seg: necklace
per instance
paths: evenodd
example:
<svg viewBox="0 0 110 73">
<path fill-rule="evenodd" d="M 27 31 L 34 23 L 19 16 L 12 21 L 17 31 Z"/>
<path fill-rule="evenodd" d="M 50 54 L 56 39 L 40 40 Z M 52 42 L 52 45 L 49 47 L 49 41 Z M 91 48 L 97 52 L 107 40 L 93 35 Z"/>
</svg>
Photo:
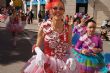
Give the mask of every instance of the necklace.
<svg viewBox="0 0 110 73">
<path fill-rule="evenodd" d="M 56 24 L 58 23 L 54 24 L 52 21 L 51 26 L 51 27 L 54 31 L 58 32 L 62 32 L 64 29 L 64 24 L 61 23 L 63 22 Z"/>
</svg>

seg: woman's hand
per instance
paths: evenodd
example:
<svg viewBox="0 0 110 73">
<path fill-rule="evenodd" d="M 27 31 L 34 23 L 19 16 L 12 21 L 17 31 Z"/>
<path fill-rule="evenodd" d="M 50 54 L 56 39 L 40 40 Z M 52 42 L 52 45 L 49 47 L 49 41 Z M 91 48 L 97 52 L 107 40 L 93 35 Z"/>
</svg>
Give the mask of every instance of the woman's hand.
<svg viewBox="0 0 110 73">
<path fill-rule="evenodd" d="M 38 66 L 42 66 L 46 60 L 46 58 L 44 54 L 40 48 L 39 47 L 35 47 L 35 53 L 37 54 L 36 57 L 36 64 L 38 64 Z"/>
<path fill-rule="evenodd" d="M 76 66 L 75 60 L 72 58 L 68 58 L 66 62 L 67 67 L 65 68 L 69 67 L 70 70 L 73 71 L 75 70 Z"/>
</svg>

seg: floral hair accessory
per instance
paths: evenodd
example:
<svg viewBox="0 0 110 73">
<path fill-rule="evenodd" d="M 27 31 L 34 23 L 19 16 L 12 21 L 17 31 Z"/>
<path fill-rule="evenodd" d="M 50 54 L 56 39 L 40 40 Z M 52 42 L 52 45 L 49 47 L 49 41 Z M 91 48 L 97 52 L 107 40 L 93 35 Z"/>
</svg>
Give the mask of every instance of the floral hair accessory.
<svg viewBox="0 0 110 73">
<path fill-rule="evenodd" d="M 48 10 L 52 8 L 52 3 L 50 2 L 46 4 L 45 9 L 49 9 Z"/>
<path fill-rule="evenodd" d="M 49 0 L 46 1 L 47 3 L 45 7 L 45 9 L 49 9 L 47 10 L 51 9 L 53 4 L 60 1 L 61 0 L 50 0 L 48 1 Z"/>
<path fill-rule="evenodd" d="M 82 13 L 75 13 L 74 18 L 82 18 Z"/>
</svg>

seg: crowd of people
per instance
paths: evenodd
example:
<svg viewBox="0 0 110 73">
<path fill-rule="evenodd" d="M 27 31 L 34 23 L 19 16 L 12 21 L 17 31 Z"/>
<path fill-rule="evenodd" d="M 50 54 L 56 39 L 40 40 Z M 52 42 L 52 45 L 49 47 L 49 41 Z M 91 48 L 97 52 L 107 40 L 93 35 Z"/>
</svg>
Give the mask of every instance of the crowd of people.
<svg viewBox="0 0 110 73">
<path fill-rule="evenodd" d="M 68 15 L 67 14 L 65 20 L 64 17 L 65 7 L 63 2 L 59 0 L 57 0 L 52 2 L 51 2 L 46 5 L 48 9 L 49 14 L 50 18 L 43 22 L 42 22 L 40 27 L 39 30 L 36 43 L 34 45 L 32 48 L 32 52 L 35 52 L 36 54 L 37 55 L 33 55 L 28 61 L 24 67 L 22 71 L 22 73 L 100 73 L 109 73 L 108 66 L 107 67 L 104 61 L 104 58 L 102 54 L 103 50 L 103 43 L 100 34 L 97 34 L 95 31 L 97 24 L 94 19 L 87 14 L 80 13 L 76 13 L 73 17 L 71 16 L 70 15 L 70 20 Z M 43 48 L 41 47 L 44 46 Z"/>
<path fill-rule="evenodd" d="M 102 30 L 101 34 L 96 33 L 96 28 L 97 24 L 95 20 L 87 14 L 83 13 L 76 13 L 72 16 L 66 15 L 64 20 L 65 7 L 64 3 L 60 0 L 55 0 L 51 2 L 46 4 L 47 12 L 46 10 L 45 17 L 45 21 L 42 22 L 39 28 L 37 39 L 37 40 L 33 47 L 32 48 L 32 53 L 35 52 L 36 54 L 34 55 L 28 60 L 23 68 L 21 73 L 100 73 L 110 73 L 109 70 L 110 66 L 105 63 L 103 54 L 103 43 L 102 38 L 104 37 L 108 38 L 106 36 L 102 36 L 107 34 L 106 31 Z M 13 8 L 8 10 L 6 9 L 2 10 L 3 14 L 7 16 L 8 22 L 6 28 L 6 29 L 12 33 L 13 39 L 13 46 L 16 46 L 16 43 L 18 34 L 23 32 L 25 27 L 26 23 L 30 24 L 33 23 L 33 17 L 34 17 L 32 9 L 30 12 L 28 9 L 26 14 L 21 10 L 17 10 Z M 39 13 L 39 21 L 42 21 L 42 18 L 40 12 Z M 43 45 L 43 49 L 42 47 Z"/>
</svg>

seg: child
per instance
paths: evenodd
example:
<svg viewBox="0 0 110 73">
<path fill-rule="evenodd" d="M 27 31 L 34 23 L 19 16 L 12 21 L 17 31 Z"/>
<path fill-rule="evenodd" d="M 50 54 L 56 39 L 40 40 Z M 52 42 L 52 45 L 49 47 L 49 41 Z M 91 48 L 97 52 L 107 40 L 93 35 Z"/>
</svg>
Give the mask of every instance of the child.
<svg viewBox="0 0 110 73">
<path fill-rule="evenodd" d="M 75 25 L 73 30 L 72 33 L 72 44 L 73 46 L 76 45 L 76 44 L 82 34 L 83 35 L 85 32 L 86 34 L 86 27 L 85 23 L 87 20 L 85 16 L 84 16 L 78 21 L 81 23 L 77 24 L 77 26 L 75 22 L 74 23 Z M 80 21 L 81 21 L 82 22 L 80 22 Z"/>
<path fill-rule="evenodd" d="M 101 37 L 103 41 L 105 39 L 107 42 L 109 39 L 107 35 L 107 31 L 105 27 L 101 27 Z"/>
<path fill-rule="evenodd" d="M 100 71 L 104 71 L 101 73 L 107 73 L 107 68 L 105 67 L 104 58 L 101 53 L 103 51 L 102 47 L 102 43 L 101 39 L 99 35 L 95 34 L 96 22 L 93 20 L 89 20 L 87 24 L 87 33 L 83 35 L 79 38 L 79 40 L 75 46 L 75 49 L 73 49 L 73 54 L 74 52 L 75 59 L 78 64 L 77 64 L 79 69 L 79 73 L 94 73 Z"/>
</svg>

